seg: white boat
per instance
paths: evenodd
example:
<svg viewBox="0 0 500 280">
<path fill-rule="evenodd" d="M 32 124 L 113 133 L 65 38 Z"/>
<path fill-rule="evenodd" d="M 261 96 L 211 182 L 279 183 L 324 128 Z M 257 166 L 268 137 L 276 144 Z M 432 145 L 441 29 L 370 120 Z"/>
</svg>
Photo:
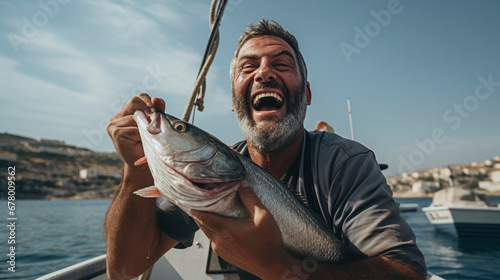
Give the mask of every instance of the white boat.
<svg viewBox="0 0 500 280">
<path fill-rule="evenodd" d="M 432 204 L 428 207 L 422 209 L 432 224 L 438 229 L 456 234 L 460 237 L 488 237 L 500 239 L 500 210 L 499 205 L 492 205 L 485 195 L 477 193 L 472 190 L 458 187 L 446 188 L 435 193 Z"/>
<path fill-rule="evenodd" d="M 207 237 L 200 230 L 195 234 L 194 245 L 186 249 L 181 250 L 173 249 L 169 251 L 161 258 L 156 262 L 149 278 L 134 278 L 139 279 L 164 280 L 162 279 L 177 280 L 237 280 L 239 279 L 232 267 L 220 262 L 218 257 L 210 249 L 210 243 Z M 36 279 L 37 280 L 74 280 L 78 279 L 101 280 L 105 280 L 109 279 L 106 274 L 106 255 L 102 255 L 91 259 L 48 274 Z M 444 279 L 429 272 L 427 280 L 444 280 Z"/>
</svg>

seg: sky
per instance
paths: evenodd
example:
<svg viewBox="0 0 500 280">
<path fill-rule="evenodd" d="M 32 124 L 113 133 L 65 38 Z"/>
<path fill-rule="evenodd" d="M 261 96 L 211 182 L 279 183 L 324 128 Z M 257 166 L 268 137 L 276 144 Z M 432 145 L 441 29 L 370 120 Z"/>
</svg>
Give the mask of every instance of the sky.
<svg viewBox="0 0 500 280">
<path fill-rule="evenodd" d="M 263 18 L 276 20 L 296 36 L 307 64 L 312 93 L 312 103 L 308 108 L 304 126 L 312 131 L 318 121 L 327 121 L 341 137 L 351 138 L 347 100 L 351 102 L 354 139 L 373 150 L 379 162 L 390 165 L 384 173 L 388 176 L 440 166 L 464 164 L 488 159 L 500 154 L 500 16 L 500 1 L 439 1 L 383 0 L 345 1 L 229 0 L 220 27 L 220 46 L 207 78 L 207 89 L 204 112 L 196 112 L 195 124 L 228 144 L 244 139 L 231 109 L 231 91 L 228 70 L 239 36 L 249 23 L 256 23 Z M 210 0 L 96 1 L 52 0 L 22 1 L 0 0 L 0 86 L 0 131 L 31 137 L 63 140 L 68 144 L 110 153 L 115 148 L 105 129 L 110 118 L 133 96 L 142 91 L 166 100 L 168 113 L 181 117 L 192 89 L 210 31 L 208 21 Z"/>
</svg>

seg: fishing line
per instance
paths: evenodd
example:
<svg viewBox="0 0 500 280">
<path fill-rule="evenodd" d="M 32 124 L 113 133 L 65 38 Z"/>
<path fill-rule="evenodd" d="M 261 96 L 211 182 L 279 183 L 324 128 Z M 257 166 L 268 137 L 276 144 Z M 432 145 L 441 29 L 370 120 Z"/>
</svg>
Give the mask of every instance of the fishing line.
<svg viewBox="0 0 500 280">
<path fill-rule="evenodd" d="M 196 106 L 200 112 L 204 110 L 204 100 L 206 88 L 206 76 L 211 65 L 215 57 L 219 43 L 219 28 L 223 13 L 228 0 L 220 0 L 222 1 L 213 0 L 210 9 L 209 19 L 211 30 L 210 34 L 204 53 L 194 88 L 191 94 L 182 117 L 183 121 L 188 121 L 192 111 L 192 123 L 194 123 L 194 115 L 193 106 Z"/>
</svg>

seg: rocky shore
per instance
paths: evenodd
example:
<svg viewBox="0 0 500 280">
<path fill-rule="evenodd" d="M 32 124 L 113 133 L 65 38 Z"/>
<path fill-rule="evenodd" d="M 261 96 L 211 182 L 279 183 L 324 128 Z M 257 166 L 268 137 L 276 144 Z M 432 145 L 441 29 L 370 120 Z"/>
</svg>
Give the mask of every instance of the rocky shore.
<svg viewBox="0 0 500 280">
<path fill-rule="evenodd" d="M 111 198 L 121 179 L 121 160 L 116 153 L 101 153 L 68 145 L 59 140 L 35 139 L 9 134 L 3 132 L 0 136 L 0 169 L 4 175 L 0 176 L 0 185 L 7 186 L 8 168 L 15 168 L 15 173 L 16 199 L 88 199 Z M 7 199 L 7 188 L 0 188 L 0 199 Z"/>
</svg>

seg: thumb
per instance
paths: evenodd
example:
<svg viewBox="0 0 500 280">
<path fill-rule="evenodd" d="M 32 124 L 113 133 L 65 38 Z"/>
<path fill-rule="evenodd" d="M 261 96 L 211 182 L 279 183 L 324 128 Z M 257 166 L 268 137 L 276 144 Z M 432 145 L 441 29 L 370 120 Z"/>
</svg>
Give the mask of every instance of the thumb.
<svg viewBox="0 0 500 280">
<path fill-rule="evenodd" d="M 191 210 L 191 216 L 202 230 L 209 238 L 213 239 L 213 236 L 219 236 L 223 235 L 223 224 L 230 222 L 230 220 L 212 213 L 194 210 Z"/>
<path fill-rule="evenodd" d="M 165 112 L 165 106 L 166 108 L 165 101 L 162 99 L 157 97 L 153 97 L 151 101 L 154 107 L 158 110 L 162 112 Z"/>
</svg>

